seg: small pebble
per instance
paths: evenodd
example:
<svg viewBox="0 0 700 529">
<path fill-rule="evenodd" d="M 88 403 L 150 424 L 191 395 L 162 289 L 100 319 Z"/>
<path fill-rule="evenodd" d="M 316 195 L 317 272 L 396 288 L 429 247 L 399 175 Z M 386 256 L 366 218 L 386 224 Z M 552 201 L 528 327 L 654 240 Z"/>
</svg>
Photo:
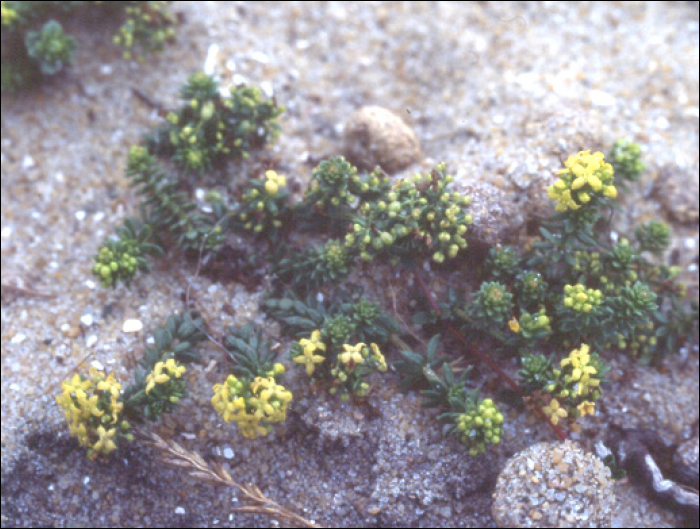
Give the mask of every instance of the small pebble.
<svg viewBox="0 0 700 529">
<path fill-rule="evenodd" d="M 399 116 L 387 109 L 377 106 L 367 106 L 359 109 L 349 119 L 344 130 L 344 153 L 351 162 L 360 167 L 371 170 L 377 165 L 391 174 L 395 173 L 418 161 L 420 152 L 418 141 L 414 133 Z"/>
<path fill-rule="evenodd" d="M 128 319 L 124 321 L 122 330 L 126 333 L 133 333 L 140 332 L 143 328 L 143 324 L 140 320 L 134 319 Z"/>
</svg>

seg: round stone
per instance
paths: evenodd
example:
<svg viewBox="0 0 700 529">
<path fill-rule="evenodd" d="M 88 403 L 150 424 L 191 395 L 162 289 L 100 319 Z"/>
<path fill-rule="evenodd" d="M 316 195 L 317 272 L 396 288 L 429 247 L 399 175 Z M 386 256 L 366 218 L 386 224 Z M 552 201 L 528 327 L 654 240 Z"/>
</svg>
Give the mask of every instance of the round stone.
<svg viewBox="0 0 700 529">
<path fill-rule="evenodd" d="M 506 464 L 499 476 L 493 496 L 492 514 L 499 527 L 611 527 L 615 499 L 610 471 L 597 456 L 586 452 L 576 443 L 567 440 L 563 443 L 539 443 L 513 456 Z M 545 503 L 547 508 L 541 509 Z"/>
<path fill-rule="evenodd" d="M 418 141 L 414 133 L 399 116 L 387 109 L 377 106 L 367 106 L 361 108 L 354 113 L 348 121 L 344 131 L 345 155 L 351 162 L 359 167 L 371 170 L 378 165 L 388 173 L 393 174 L 405 168 L 418 160 L 420 152 Z"/>
</svg>

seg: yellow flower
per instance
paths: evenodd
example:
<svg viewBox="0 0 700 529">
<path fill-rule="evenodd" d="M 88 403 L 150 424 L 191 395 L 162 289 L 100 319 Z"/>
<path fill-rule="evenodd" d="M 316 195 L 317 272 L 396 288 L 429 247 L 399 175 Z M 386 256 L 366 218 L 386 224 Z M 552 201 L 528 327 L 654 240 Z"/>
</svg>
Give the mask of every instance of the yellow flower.
<svg viewBox="0 0 700 529">
<path fill-rule="evenodd" d="M 517 333 L 519 332 L 520 328 L 520 327 L 519 323 L 515 317 L 513 317 L 509 322 L 509 326 L 512 332 Z"/>
<path fill-rule="evenodd" d="M 366 345 L 363 343 L 359 343 L 354 346 L 351 346 L 347 344 L 343 345 L 345 352 L 338 355 L 341 362 L 347 366 L 351 363 L 356 364 L 362 363 L 364 359 L 361 353 L 362 349 Z"/>
<path fill-rule="evenodd" d="M 373 360 L 379 363 L 378 370 L 383 372 L 387 371 L 388 367 L 387 368 L 386 360 L 384 356 L 379 349 L 376 343 L 372 343 L 371 346 L 373 353 Z"/>
<path fill-rule="evenodd" d="M 554 425 L 558 424 L 559 420 L 568 416 L 568 412 L 563 408 L 560 405 L 557 399 L 552 399 L 549 405 L 542 408 L 542 409 L 546 416 L 550 418 L 550 420 Z"/>
<path fill-rule="evenodd" d="M 302 347 L 306 348 L 310 348 L 311 352 L 315 351 L 317 349 L 321 349 L 322 351 L 326 351 L 326 346 L 320 339 L 321 334 L 319 330 L 312 331 L 311 339 L 303 339 L 299 342 Z"/>
<path fill-rule="evenodd" d="M 576 210 L 591 200 L 591 192 L 600 193 L 609 198 L 615 198 L 618 192 L 612 184 L 613 178 L 613 168 L 611 164 L 605 162 L 604 155 L 600 152 L 580 151 L 579 153 L 570 156 L 565 163 L 565 168 L 557 172 L 560 177 L 554 184 L 548 187 L 547 192 L 550 199 L 557 201 L 556 211 Z M 578 201 L 574 199 L 571 193 L 580 190 L 576 195 Z"/>
<path fill-rule="evenodd" d="M 116 444 L 113 439 L 117 433 L 117 429 L 113 428 L 108 431 L 106 431 L 104 427 L 100 426 L 96 430 L 99 437 L 99 440 L 93 445 L 92 449 L 96 452 L 101 452 L 105 454 L 108 454 L 117 448 Z"/>
<path fill-rule="evenodd" d="M 566 383 L 577 382 L 575 387 L 577 395 L 586 395 L 589 391 L 589 387 L 594 387 L 600 385 L 600 380 L 591 377 L 597 373 L 596 367 L 589 365 L 590 359 L 590 347 L 583 343 L 579 349 L 573 350 L 568 357 L 561 360 L 561 367 L 564 368 L 570 365 L 571 369 L 571 374 L 565 376 Z"/>
<path fill-rule="evenodd" d="M 317 330 L 312 333 L 311 339 L 302 339 L 299 343 L 304 349 L 303 354 L 292 358 L 295 363 L 306 365 L 306 371 L 308 376 L 312 375 L 315 369 L 315 364 L 323 362 L 325 359 L 325 356 L 312 354 L 318 349 L 322 351 L 326 351 L 326 345 L 320 341 L 320 331 Z"/>
<path fill-rule="evenodd" d="M 286 176 L 278 175 L 274 170 L 269 170 L 265 172 L 266 181 L 264 185 L 265 189 L 269 194 L 273 196 L 277 195 L 279 188 L 286 186 Z"/>
<path fill-rule="evenodd" d="M 152 372 L 146 377 L 147 385 L 144 393 L 148 394 L 156 384 L 164 384 L 168 382 L 171 376 L 176 378 L 180 378 L 182 374 L 186 371 L 186 367 L 178 365 L 172 357 L 165 362 L 157 362 Z"/>
<path fill-rule="evenodd" d="M 583 401 L 577 408 L 580 412 L 581 413 L 581 417 L 583 417 L 587 414 L 590 415 L 594 415 L 595 413 L 595 403 L 587 401 Z"/>
</svg>

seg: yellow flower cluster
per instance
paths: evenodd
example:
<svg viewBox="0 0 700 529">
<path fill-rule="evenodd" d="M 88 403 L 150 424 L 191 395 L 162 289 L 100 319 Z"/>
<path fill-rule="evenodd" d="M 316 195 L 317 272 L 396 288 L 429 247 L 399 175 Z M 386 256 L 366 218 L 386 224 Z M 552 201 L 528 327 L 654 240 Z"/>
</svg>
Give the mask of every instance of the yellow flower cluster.
<svg viewBox="0 0 700 529">
<path fill-rule="evenodd" d="M 265 190 L 272 196 L 276 196 L 278 192 L 280 187 L 286 186 L 286 177 L 278 174 L 272 170 L 268 170 L 265 174 L 266 180 L 264 186 Z"/>
<path fill-rule="evenodd" d="M 545 391 L 554 397 L 542 409 L 546 416 L 550 418 L 553 424 L 557 424 L 561 419 L 567 418 L 573 424 L 577 418 L 595 414 L 595 402 L 601 395 L 600 387 L 601 381 L 601 375 L 596 367 L 588 345 L 582 344 L 579 349 L 574 349 L 568 356 L 560 361 L 560 369 L 552 370 L 556 381 L 545 387 Z"/>
<path fill-rule="evenodd" d="M 597 369 L 590 364 L 590 347 L 583 343 L 580 348 L 571 351 L 568 358 L 562 359 L 560 363 L 566 384 L 574 383 L 575 396 L 585 396 L 589 394 L 591 389 L 600 386 L 600 380 L 594 377 L 597 373 Z"/>
<path fill-rule="evenodd" d="M 153 371 L 147 376 L 145 392 L 147 394 L 158 384 L 164 384 L 170 381 L 171 377 L 180 378 L 186 371 L 185 366 L 179 365 L 172 357 L 165 362 L 157 362 L 154 367 Z"/>
<path fill-rule="evenodd" d="M 369 390 L 369 384 L 362 380 L 374 369 L 384 372 L 388 367 L 384 356 L 377 345 L 373 343 L 368 347 L 363 342 L 355 345 L 343 344 L 343 352 L 337 354 L 337 366 L 330 371 L 334 379 L 329 393 L 335 394 L 344 386 L 348 391 L 352 391 L 358 397 L 365 397 Z M 341 394 L 341 400 L 348 400 L 350 396 L 345 389 Z"/>
<path fill-rule="evenodd" d="M 347 344 L 343 344 L 344 352 L 338 354 L 338 360 L 348 372 L 354 371 L 357 365 L 361 364 L 368 358 L 377 365 L 377 369 L 383 372 L 387 370 L 387 366 L 385 358 L 375 343 L 370 344 L 371 352 L 364 343 L 359 343 L 354 346 Z"/>
<path fill-rule="evenodd" d="M 64 381 L 62 385 L 62 393 L 56 397 L 56 402 L 63 408 L 70 427 L 71 435 L 77 437 L 80 445 L 88 447 L 88 457 L 94 459 L 99 454 L 108 454 L 117 448 L 116 443 L 114 439 L 118 431 L 117 423 L 124 404 L 119 399 L 122 387 L 112 374 L 106 377 L 92 366 L 89 371 L 89 378 L 83 375 L 75 374 L 72 379 Z M 122 426 L 128 429 L 128 423 L 122 421 Z"/>
<path fill-rule="evenodd" d="M 236 421 L 244 437 L 255 439 L 259 436 L 267 435 L 272 428 L 272 423 L 281 422 L 286 419 L 287 404 L 292 400 L 292 394 L 282 386 L 276 383 L 273 377 L 256 377 L 254 381 L 240 380 L 233 375 L 229 375 L 225 383 L 213 385 L 214 395 L 211 400 L 213 406 L 226 422 Z"/>
<path fill-rule="evenodd" d="M 319 330 L 314 330 L 310 339 L 302 339 L 299 343 L 303 350 L 303 354 L 297 356 L 293 358 L 294 362 L 305 365 L 307 374 L 310 378 L 315 370 L 315 365 L 324 361 L 326 357 L 313 353 L 318 350 L 326 352 L 326 345 L 321 340 L 321 334 Z"/>
<path fill-rule="evenodd" d="M 576 154 L 570 156 L 565 163 L 565 168 L 557 172 L 559 179 L 546 190 L 551 200 L 557 201 L 556 211 L 562 212 L 568 209 L 577 210 L 589 202 L 594 195 L 600 195 L 613 199 L 617 196 L 617 191 L 613 184 L 613 168 L 611 164 L 605 162 L 603 153 L 596 152 L 590 155 L 590 151 L 581 151 Z"/>
</svg>

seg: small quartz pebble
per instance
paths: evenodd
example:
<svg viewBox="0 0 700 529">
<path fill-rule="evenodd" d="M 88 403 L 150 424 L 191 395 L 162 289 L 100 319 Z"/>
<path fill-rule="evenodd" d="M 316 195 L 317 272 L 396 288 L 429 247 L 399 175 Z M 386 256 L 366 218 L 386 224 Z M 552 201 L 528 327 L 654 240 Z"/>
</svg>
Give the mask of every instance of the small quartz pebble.
<svg viewBox="0 0 700 529">
<path fill-rule="evenodd" d="M 405 168 L 418 160 L 420 151 L 418 141 L 414 133 L 399 116 L 387 109 L 377 106 L 367 106 L 359 109 L 349 119 L 344 130 L 344 153 L 351 162 L 363 168 L 372 169 L 377 165 L 389 173 L 395 173 Z"/>
<path fill-rule="evenodd" d="M 506 464 L 499 476 L 493 496 L 492 514 L 499 527 L 611 527 L 615 499 L 610 471 L 597 456 L 586 452 L 576 443 L 567 440 L 563 443 L 539 443 L 513 456 Z"/>
<path fill-rule="evenodd" d="M 133 333 L 141 331 L 143 328 L 143 324 L 140 320 L 134 319 L 128 319 L 124 321 L 122 330 L 126 333 Z"/>
</svg>

